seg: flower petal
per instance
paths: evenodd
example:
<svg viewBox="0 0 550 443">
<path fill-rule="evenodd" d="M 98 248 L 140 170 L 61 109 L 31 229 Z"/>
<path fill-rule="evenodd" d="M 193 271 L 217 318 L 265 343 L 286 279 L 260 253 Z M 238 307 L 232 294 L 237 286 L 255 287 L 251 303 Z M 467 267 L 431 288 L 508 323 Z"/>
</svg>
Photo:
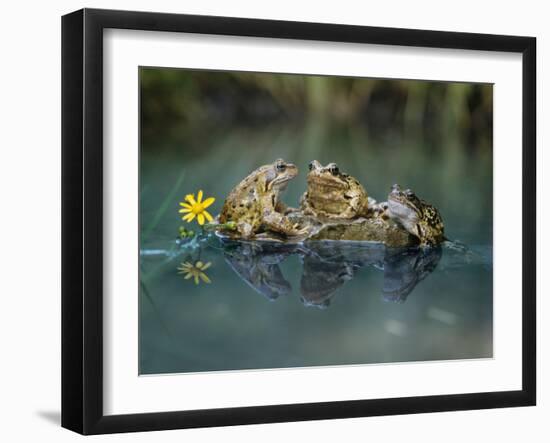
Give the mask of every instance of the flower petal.
<svg viewBox="0 0 550 443">
<path fill-rule="evenodd" d="M 210 198 L 205 199 L 202 203 L 203 208 L 207 208 L 208 207 L 212 204 L 214 203 L 215 199 L 214 197 L 210 197 Z"/>
<path fill-rule="evenodd" d="M 191 212 L 191 209 L 190 209 L 184 208 L 186 209 L 181 209 L 177 212 L 181 213 L 184 213 Z"/>
<path fill-rule="evenodd" d="M 193 194 L 188 194 L 185 196 L 185 200 L 191 204 L 191 205 L 195 205 L 197 203 L 194 198 Z"/>
<path fill-rule="evenodd" d="M 183 207 L 188 209 L 192 209 L 192 206 L 188 203 L 183 202 L 179 202 L 179 205 Z"/>
<path fill-rule="evenodd" d="M 197 196 L 197 200 L 195 201 L 200 204 L 203 197 L 203 191 L 201 190 L 199 190 Z"/>
<path fill-rule="evenodd" d="M 190 222 L 195 218 L 196 214 L 191 212 L 183 217 L 182 218 L 182 219 L 187 221 Z"/>
<path fill-rule="evenodd" d="M 200 269 L 203 271 L 207 269 L 211 266 L 211 262 L 207 262 L 207 263 L 203 265 Z"/>
<path fill-rule="evenodd" d="M 194 280 L 195 284 L 197 284 L 198 286 L 199 282 L 199 276 L 198 274 L 194 274 Z"/>
<path fill-rule="evenodd" d="M 197 218 L 199 225 L 203 225 L 205 221 L 205 217 L 204 217 L 203 213 L 199 213 L 197 216 Z"/>
<path fill-rule="evenodd" d="M 205 209 L 202 213 L 205 217 L 208 222 L 212 222 L 213 220 L 213 218 L 210 213 L 208 213 Z"/>
<path fill-rule="evenodd" d="M 199 269 L 201 269 L 203 265 L 203 262 L 202 261 L 198 261 L 195 263 L 195 267 Z"/>
<path fill-rule="evenodd" d="M 206 283 L 211 283 L 211 281 L 208 277 L 207 275 L 202 272 L 200 272 L 199 275 L 202 280 Z"/>
<path fill-rule="evenodd" d="M 185 280 L 186 278 L 186 280 L 191 278 L 193 275 L 192 273 L 187 273 L 184 278 Z"/>
</svg>

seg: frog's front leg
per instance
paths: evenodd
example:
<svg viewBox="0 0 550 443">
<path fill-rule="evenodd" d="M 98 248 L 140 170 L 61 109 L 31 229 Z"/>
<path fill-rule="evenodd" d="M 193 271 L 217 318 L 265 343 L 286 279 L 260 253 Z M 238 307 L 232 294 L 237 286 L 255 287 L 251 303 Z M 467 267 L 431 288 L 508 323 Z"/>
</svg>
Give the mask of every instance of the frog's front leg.
<svg viewBox="0 0 550 443">
<path fill-rule="evenodd" d="M 265 227 L 270 230 L 284 234 L 288 236 L 295 236 L 304 234 L 308 232 L 308 228 L 298 229 L 297 224 L 292 223 L 288 218 L 281 214 L 277 212 L 273 211 L 266 211 L 263 216 L 262 221 Z"/>
<path fill-rule="evenodd" d="M 275 210 L 276 206 L 271 198 L 265 198 L 262 202 L 262 223 L 267 229 L 290 236 L 300 235 L 308 231 L 306 230 L 299 230 L 296 225 L 289 220 L 286 216 Z"/>
<path fill-rule="evenodd" d="M 386 202 L 380 202 L 369 206 L 369 211 L 376 217 L 386 220 L 390 219 L 388 203 Z"/>
<path fill-rule="evenodd" d="M 357 217 L 366 215 L 366 200 L 360 196 L 356 196 L 349 200 L 349 204 L 347 206 L 344 211 L 342 211 L 339 217 L 345 219 L 352 219 Z"/>
<path fill-rule="evenodd" d="M 286 215 L 290 213 L 298 211 L 298 209 L 296 208 L 290 207 L 286 205 L 286 204 L 279 200 L 276 205 L 275 208 L 276 212 Z"/>
<path fill-rule="evenodd" d="M 338 215 L 338 218 L 345 219 L 351 219 L 356 217 L 357 215 L 357 208 L 353 203 L 349 205 Z"/>
<path fill-rule="evenodd" d="M 307 192 L 306 192 L 301 196 L 300 201 L 300 207 L 299 209 L 306 215 L 311 215 L 315 216 L 316 214 L 309 202 L 307 196 Z"/>
</svg>

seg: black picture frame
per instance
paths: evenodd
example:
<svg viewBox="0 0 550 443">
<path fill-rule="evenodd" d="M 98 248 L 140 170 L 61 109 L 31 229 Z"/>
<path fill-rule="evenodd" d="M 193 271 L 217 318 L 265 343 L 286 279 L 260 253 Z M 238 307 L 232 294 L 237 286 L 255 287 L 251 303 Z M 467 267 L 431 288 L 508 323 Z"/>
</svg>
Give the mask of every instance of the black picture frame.
<svg viewBox="0 0 550 443">
<path fill-rule="evenodd" d="M 526 37 L 386 28 L 158 13 L 83 9 L 64 16 L 62 20 L 62 426 L 83 434 L 94 434 L 339 418 L 536 405 L 536 38 Z M 103 285 L 103 146 L 103 30 L 107 28 L 309 40 L 505 52 L 522 54 L 523 76 L 522 118 L 523 187 L 522 361 L 522 390 L 493 392 L 313 403 L 117 415 L 103 415 Z"/>
</svg>

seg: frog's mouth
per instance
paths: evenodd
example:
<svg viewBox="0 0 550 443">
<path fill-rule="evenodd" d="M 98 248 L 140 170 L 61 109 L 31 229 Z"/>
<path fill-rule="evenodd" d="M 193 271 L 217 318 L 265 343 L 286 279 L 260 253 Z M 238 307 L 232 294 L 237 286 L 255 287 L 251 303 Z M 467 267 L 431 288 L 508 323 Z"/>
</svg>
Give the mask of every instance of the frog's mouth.
<svg viewBox="0 0 550 443">
<path fill-rule="evenodd" d="M 286 189 L 287 186 L 289 181 L 295 177 L 290 175 L 289 175 L 287 176 L 283 176 L 275 178 L 269 185 L 269 189 L 273 189 L 271 188 L 276 187 L 282 190 Z"/>
<path fill-rule="evenodd" d="M 308 186 L 315 185 L 320 185 L 328 188 L 341 189 L 346 189 L 348 186 L 346 182 L 339 177 L 334 175 L 327 171 L 320 172 L 315 170 L 314 173 L 310 173 L 308 177 Z"/>
</svg>

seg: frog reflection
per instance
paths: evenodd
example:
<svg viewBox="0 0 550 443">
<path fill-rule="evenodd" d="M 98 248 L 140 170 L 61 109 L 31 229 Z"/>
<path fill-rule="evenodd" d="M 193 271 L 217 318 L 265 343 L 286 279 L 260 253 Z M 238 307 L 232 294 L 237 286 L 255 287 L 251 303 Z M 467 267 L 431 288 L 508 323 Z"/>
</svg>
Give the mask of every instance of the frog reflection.
<svg viewBox="0 0 550 443">
<path fill-rule="evenodd" d="M 384 273 L 383 288 L 382 292 L 384 300 L 403 303 L 419 282 L 426 278 L 437 267 L 442 255 L 441 247 L 428 249 L 424 248 L 402 249 L 388 249 L 384 261 Z"/>
<path fill-rule="evenodd" d="M 225 245 L 224 256 L 226 261 L 229 265 L 239 276 L 243 280 L 256 291 L 270 300 L 275 300 L 280 296 L 285 295 L 291 292 L 291 285 L 284 277 L 280 269 L 279 265 L 290 253 L 289 248 L 281 245 L 274 249 L 270 245 L 264 244 L 241 242 L 235 242 L 230 245 Z"/>
<path fill-rule="evenodd" d="M 272 300 L 291 292 L 291 286 L 284 276 L 279 266 L 289 255 L 299 255 L 302 263 L 302 271 L 300 285 L 301 302 L 308 307 L 327 308 L 330 304 L 331 300 L 345 283 L 353 279 L 359 270 L 371 266 L 384 272 L 382 293 L 385 300 L 403 303 L 419 282 L 426 278 L 436 267 L 442 255 L 441 248 L 407 248 L 403 249 L 386 248 L 382 245 L 360 243 L 356 242 L 338 243 L 330 242 L 311 242 L 301 245 L 290 245 L 278 243 L 271 244 L 252 242 L 235 242 L 230 246 L 226 245 L 224 254 L 227 262 L 238 275 L 257 292 Z"/>
<path fill-rule="evenodd" d="M 365 266 L 379 264 L 383 261 L 385 247 L 382 245 L 353 242 L 341 242 L 320 241 L 316 242 L 310 242 L 301 251 L 303 267 L 300 286 L 301 300 L 304 305 L 316 307 L 323 309 L 329 307 L 331 298 L 335 296 L 338 289 L 353 278 L 358 270 Z"/>
<path fill-rule="evenodd" d="M 330 303 L 330 299 L 334 296 L 336 290 L 341 287 L 344 283 L 352 279 L 354 276 L 356 268 L 353 264 L 345 262 L 337 263 L 325 261 L 314 255 L 306 255 L 303 259 L 303 269 L 300 288 L 302 303 L 306 306 L 314 306 L 323 309 L 328 307 Z"/>
</svg>

